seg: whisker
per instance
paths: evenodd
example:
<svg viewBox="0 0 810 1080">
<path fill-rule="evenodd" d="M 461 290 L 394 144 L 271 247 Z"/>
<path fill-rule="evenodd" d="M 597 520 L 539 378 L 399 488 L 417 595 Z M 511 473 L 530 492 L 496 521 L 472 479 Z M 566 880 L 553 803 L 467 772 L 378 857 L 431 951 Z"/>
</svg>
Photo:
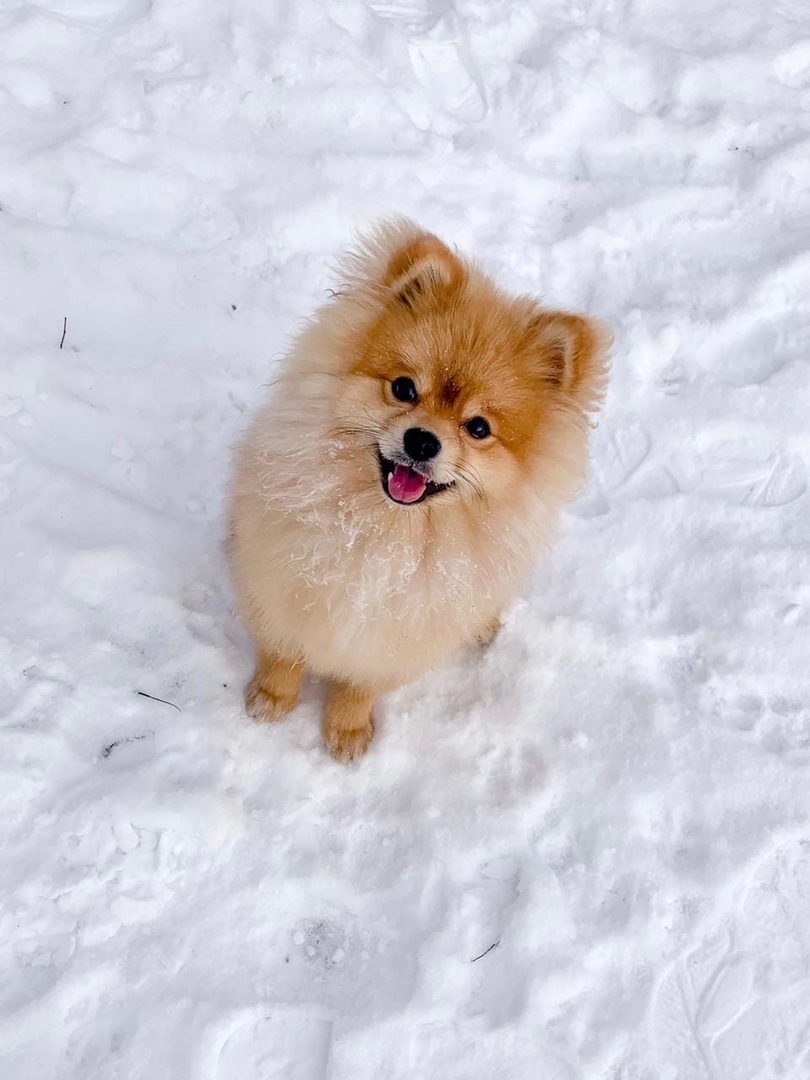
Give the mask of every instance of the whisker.
<svg viewBox="0 0 810 1080">
<path fill-rule="evenodd" d="M 329 432 L 329 436 L 333 438 L 343 436 L 359 435 L 376 438 L 377 432 L 372 429 L 357 425 L 346 425 L 333 428 Z"/>
<path fill-rule="evenodd" d="M 488 509 L 489 507 L 489 499 L 481 479 L 474 467 L 464 463 L 459 463 L 456 467 L 459 478 Z"/>
</svg>

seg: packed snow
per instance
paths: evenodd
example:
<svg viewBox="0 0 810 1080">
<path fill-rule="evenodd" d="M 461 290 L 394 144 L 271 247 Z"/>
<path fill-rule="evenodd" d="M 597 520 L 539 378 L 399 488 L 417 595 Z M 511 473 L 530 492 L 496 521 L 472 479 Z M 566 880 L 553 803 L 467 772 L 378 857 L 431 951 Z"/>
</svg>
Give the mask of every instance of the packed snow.
<svg viewBox="0 0 810 1080">
<path fill-rule="evenodd" d="M 0 12 L 0 712 L 3 721 L 0 892 L 0 1073 L 4 1080 L 802 1080 L 810 1076 L 810 387 L 810 6 L 801 0 L 146 0 L 5 0 Z M 593 478 L 498 639 L 384 700 L 369 756 L 349 769 L 327 757 L 317 725 L 322 689 L 311 683 L 292 719 L 269 728 L 250 725 L 241 706 L 253 649 L 234 612 L 222 542 L 230 449 L 271 382 L 290 335 L 334 284 L 328 266 L 356 230 L 391 212 L 407 214 L 476 257 L 506 286 L 603 317 L 616 329 L 611 392 L 593 443 Z"/>
</svg>

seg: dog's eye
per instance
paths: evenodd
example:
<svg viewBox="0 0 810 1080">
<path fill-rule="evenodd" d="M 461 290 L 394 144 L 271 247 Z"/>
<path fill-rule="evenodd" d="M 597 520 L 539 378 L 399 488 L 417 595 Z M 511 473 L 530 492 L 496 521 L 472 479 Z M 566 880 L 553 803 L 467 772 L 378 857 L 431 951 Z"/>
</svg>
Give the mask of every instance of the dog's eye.
<svg viewBox="0 0 810 1080">
<path fill-rule="evenodd" d="M 393 395 L 398 401 L 412 403 L 416 403 L 418 399 L 416 388 L 414 383 L 410 378 L 404 377 L 399 377 L 391 382 L 391 390 Z"/>
<path fill-rule="evenodd" d="M 477 416 L 466 422 L 465 426 L 467 431 L 471 437 L 479 440 L 490 436 L 490 427 L 488 422 L 483 417 Z"/>
</svg>

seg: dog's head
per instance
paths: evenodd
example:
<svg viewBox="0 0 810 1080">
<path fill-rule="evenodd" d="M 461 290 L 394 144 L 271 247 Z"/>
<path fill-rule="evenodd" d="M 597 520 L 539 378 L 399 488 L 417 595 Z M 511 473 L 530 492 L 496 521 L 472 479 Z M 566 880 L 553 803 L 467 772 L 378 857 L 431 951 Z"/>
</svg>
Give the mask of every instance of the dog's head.
<svg viewBox="0 0 810 1080">
<path fill-rule="evenodd" d="M 479 270 L 463 261 L 437 238 L 405 222 L 384 228 L 352 259 L 347 287 L 339 292 L 323 316 L 325 327 L 334 316 L 340 327 L 339 378 L 336 386 L 334 439 L 351 450 L 348 461 L 356 471 L 356 490 L 371 492 L 397 513 L 413 513 L 424 507 L 489 506 L 514 501 L 524 487 L 547 484 L 552 504 L 570 498 L 583 478 L 588 416 L 599 402 L 605 378 L 607 333 L 601 325 L 580 315 L 544 310 L 534 300 L 506 296 Z"/>
</svg>

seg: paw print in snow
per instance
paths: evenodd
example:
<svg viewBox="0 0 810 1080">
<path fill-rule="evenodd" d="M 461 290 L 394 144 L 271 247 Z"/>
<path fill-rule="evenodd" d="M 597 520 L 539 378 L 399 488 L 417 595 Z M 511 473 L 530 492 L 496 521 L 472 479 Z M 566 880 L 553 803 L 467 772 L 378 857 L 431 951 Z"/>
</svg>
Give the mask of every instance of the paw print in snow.
<svg viewBox="0 0 810 1080">
<path fill-rule="evenodd" d="M 309 919 L 301 922 L 292 935 L 293 944 L 302 950 L 306 962 L 321 971 L 326 972 L 338 965 L 346 957 L 348 938 L 345 931 L 322 919 Z"/>
</svg>

